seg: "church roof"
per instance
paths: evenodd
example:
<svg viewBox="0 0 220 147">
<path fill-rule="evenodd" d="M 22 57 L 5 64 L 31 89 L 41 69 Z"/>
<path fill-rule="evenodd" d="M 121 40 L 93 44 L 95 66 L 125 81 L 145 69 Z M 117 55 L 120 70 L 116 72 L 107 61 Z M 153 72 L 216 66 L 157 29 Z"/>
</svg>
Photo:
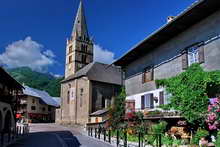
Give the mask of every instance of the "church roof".
<svg viewBox="0 0 220 147">
<path fill-rule="evenodd" d="M 121 85 L 121 74 L 120 69 L 117 68 L 113 66 L 109 66 L 108 64 L 105 64 L 97 62 L 94 62 L 89 64 L 75 73 L 75 74 L 68 77 L 61 82 L 63 83 L 72 80 L 77 79 L 84 76 L 88 77 L 89 80 L 101 82 L 108 83 L 112 84 Z"/>
<path fill-rule="evenodd" d="M 88 39 L 89 37 L 88 31 L 87 27 L 86 20 L 84 12 L 84 9 L 82 1 L 80 1 L 79 7 L 77 13 L 74 24 L 73 30 L 72 32 L 72 36 L 76 36 L 75 35 L 80 37 L 84 37 Z"/>
</svg>

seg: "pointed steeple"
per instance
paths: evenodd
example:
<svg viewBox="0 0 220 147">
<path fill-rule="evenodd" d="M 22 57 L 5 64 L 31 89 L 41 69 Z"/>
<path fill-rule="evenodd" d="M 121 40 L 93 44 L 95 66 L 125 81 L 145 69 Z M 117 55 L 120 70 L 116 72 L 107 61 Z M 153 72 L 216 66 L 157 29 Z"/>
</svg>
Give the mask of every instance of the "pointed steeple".
<svg viewBox="0 0 220 147">
<path fill-rule="evenodd" d="M 84 9 L 83 5 L 82 0 L 80 0 L 80 2 L 79 6 L 75 20 L 74 27 L 72 32 L 72 36 L 74 39 L 74 37 L 78 38 L 79 37 L 87 39 L 89 39 L 88 29 L 87 28 L 86 19 L 84 13 Z"/>
</svg>

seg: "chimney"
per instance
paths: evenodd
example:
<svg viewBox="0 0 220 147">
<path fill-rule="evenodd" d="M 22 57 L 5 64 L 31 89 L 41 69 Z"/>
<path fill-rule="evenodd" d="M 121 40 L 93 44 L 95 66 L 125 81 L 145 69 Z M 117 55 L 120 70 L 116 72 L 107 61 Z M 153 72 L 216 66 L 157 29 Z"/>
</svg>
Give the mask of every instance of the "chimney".
<svg viewBox="0 0 220 147">
<path fill-rule="evenodd" d="M 168 16 L 167 19 L 167 23 L 168 23 L 172 22 L 175 18 L 175 16 Z"/>
</svg>

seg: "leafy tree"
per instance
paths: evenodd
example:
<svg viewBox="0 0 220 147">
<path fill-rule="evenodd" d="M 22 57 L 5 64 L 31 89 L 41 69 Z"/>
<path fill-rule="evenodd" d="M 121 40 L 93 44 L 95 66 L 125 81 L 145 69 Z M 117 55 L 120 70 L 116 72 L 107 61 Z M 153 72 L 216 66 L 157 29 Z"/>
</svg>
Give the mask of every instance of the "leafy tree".
<svg viewBox="0 0 220 147">
<path fill-rule="evenodd" d="M 216 96 L 214 94 L 219 93 L 220 85 L 220 71 L 205 72 L 200 66 L 199 64 L 193 64 L 184 72 L 180 74 L 175 77 L 169 78 L 168 79 L 156 80 L 157 86 L 162 86 L 166 88 L 167 92 L 168 92 L 172 95 L 170 98 L 170 104 L 167 106 L 176 110 L 179 110 L 181 113 L 190 123 L 203 125 L 205 120 L 205 114 L 207 113 L 208 103 L 208 97 Z"/>
<path fill-rule="evenodd" d="M 125 101 L 126 95 L 125 88 L 122 88 L 121 93 L 115 98 L 113 106 L 110 109 L 110 114 L 109 112 L 110 117 L 109 122 L 110 122 L 110 126 L 114 128 L 118 128 L 121 123 L 122 125 L 123 120 L 124 122 L 125 108 Z"/>
</svg>

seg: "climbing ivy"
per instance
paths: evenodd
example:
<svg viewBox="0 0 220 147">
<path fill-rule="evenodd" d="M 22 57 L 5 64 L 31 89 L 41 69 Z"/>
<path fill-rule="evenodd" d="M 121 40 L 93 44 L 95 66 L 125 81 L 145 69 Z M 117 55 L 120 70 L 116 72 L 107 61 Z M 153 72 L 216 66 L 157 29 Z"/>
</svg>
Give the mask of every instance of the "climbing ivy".
<svg viewBox="0 0 220 147">
<path fill-rule="evenodd" d="M 168 79 L 156 80 L 157 87 L 161 86 L 165 87 L 167 92 L 171 94 L 170 100 L 170 104 L 168 104 L 168 107 L 177 110 L 181 112 L 182 116 L 183 116 L 187 119 L 189 123 L 200 125 L 204 125 L 205 118 L 205 114 L 207 114 L 208 102 L 208 97 L 212 97 L 216 96 L 217 93 L 220 93 L 220 71 L 216 71 L 208 72 L 204 71 L 202 67 L 198 64 L 192 64 L 186 71 L 180 74 L 175 77 L 169 78 Z"/>
</svg>

